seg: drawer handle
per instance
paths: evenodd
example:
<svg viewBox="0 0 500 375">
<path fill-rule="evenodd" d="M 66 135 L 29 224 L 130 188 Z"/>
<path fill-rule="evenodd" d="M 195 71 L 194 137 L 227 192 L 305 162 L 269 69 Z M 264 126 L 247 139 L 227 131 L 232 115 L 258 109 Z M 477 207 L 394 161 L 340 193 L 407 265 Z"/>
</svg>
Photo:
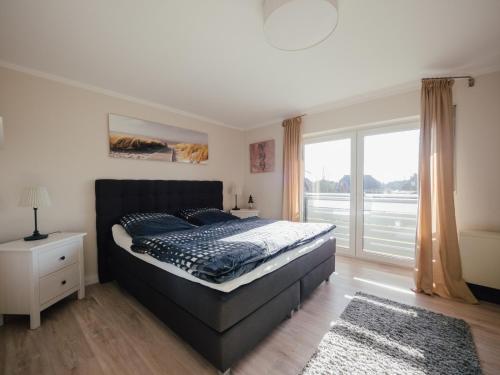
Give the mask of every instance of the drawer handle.
<svg viewBox="0 0 500 375">
<path fill-rule="evenodd" d="M 59 260 L 63 261 L 67 258 L 65 256 L 61 256 L 59 259 Z"/>
<path fill-rule="evenodd" d="M 65 285 L 66 284 L 66 280 L 64 280 L 60 283 L 63 285 Z"/>
</svg>

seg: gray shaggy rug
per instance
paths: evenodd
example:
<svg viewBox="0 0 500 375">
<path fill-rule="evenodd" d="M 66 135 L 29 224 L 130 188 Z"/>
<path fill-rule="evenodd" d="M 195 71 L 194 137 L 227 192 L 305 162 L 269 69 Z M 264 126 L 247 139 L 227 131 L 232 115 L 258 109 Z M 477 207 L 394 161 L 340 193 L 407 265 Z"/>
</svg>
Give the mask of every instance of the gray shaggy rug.
<svg viewBox="0 0 500 375">
<path fill-rule="evenodd" d="M 353 374 L 482 374 L 479 361 L 469 326 L 465 321 L 362 293 L 357 293 L 332 328 L 323 338 L 316 352 L 302 371 L 302 375 Z"/>
</svg>

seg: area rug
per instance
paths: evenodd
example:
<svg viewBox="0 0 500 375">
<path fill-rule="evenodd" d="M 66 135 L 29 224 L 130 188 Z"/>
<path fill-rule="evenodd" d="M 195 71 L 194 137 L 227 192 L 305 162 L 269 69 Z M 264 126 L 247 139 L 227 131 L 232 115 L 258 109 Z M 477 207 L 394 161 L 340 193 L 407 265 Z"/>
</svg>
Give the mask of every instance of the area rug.
<svg viewBox="0 0 500 375">
<path fill-rule="evenodd" d="M 469 326 L 465 321 L 363 293 L 357 292 L 338 320 L 323 338 L 316 352 L 302 371 L 302 375 L 354 374 L 482 374 L 479 361 Z"/>
</svg>

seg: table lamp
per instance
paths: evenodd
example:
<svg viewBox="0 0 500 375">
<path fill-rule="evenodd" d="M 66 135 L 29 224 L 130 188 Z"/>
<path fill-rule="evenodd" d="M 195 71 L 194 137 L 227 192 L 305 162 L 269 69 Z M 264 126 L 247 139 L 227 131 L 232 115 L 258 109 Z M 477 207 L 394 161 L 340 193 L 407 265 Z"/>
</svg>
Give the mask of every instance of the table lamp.
<svg viewBox="0 0 500 375">
<path fill-rule="evenodd" d="M 230 193 L 235 195 L 235 208 L 234 206 L 233 210 L 239 210 L 241 209 L 237 206 L 237 199 L 238 195 L 242 195 L 242 190 L 243 190 L 241 186 L 237 185 L 233 185 Z"/>
<path fill-rule="evenodd" d="M 32 207 L 34 211 L 34 231 L 32 235 L 24 238 L 25 241 L 31 241 L 43 239 L 47 238 L 49 236 L 46 234 L 40 234 L 38 230 L 37 223 L 37 212 L 38 208 L 43 207 L 47 207 L 51 205 L 51 201 L 46 187 L 37 186 L 39 187 L 31 187 L 25 188 L 22 193 L 20 201 L 18 206 L 25 207 Z"/>
</svg>

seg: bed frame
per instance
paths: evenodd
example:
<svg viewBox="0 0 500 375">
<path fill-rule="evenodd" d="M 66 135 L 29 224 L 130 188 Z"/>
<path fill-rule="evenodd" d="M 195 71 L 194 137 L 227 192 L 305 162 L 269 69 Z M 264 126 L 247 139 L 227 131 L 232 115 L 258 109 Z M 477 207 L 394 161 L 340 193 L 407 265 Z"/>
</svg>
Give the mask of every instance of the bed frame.
<svg viewBox="0 0 500 375">
<path fill-rule="evenodd" d="M 232 365 L 255 346 L 286 318 L 290 316 L 321 282 L 327 280 L 335 268 L 335 238 L 328 240 L 317 249 L 260 278 L 229 293 L 221 292 L 187 280 L 169 273 L 139 259 L 115 244 L 111 229 L 124 214 L 136 212 L 174 212 L 181 208 L 213 207 L 223 209 L 223 184 L 219 181 L 137 180 L 112 180 L 104 179 L 95 181 L 96 205 L 96 219 L 99 279 L 101 283 L 115 280 L 217 368 L 221 373 L 228 373 Z"/>
</svg>

